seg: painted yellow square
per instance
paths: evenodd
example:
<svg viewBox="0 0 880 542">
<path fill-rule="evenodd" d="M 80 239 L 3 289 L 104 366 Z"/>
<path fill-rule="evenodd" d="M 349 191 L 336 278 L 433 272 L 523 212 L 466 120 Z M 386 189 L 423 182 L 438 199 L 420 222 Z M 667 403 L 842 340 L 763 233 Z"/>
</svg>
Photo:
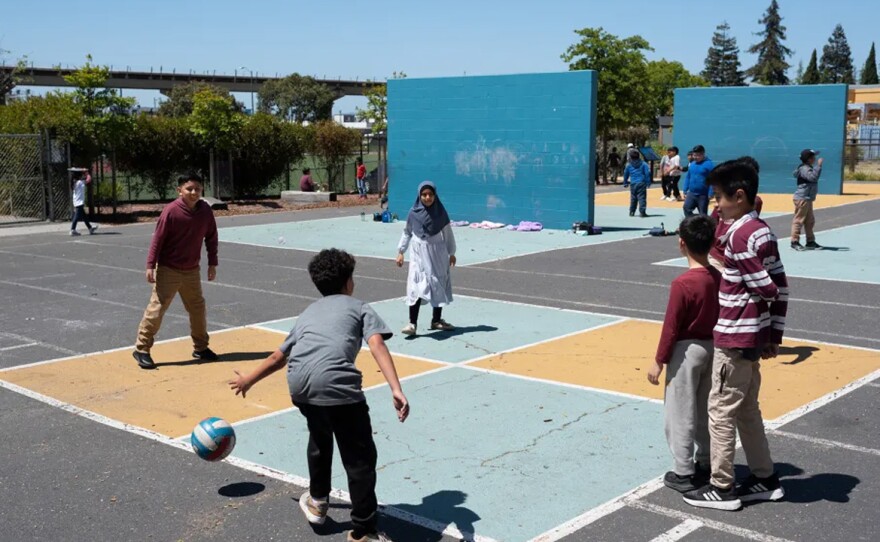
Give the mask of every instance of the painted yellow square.
<svg viewBox="0 0 880 542">
<path fill-rule="evenodd" d="M 254 386 L 245 399 L 234 396 L 227 383 L 234 376 L 233 369 L 246 374 L 280 345 L 284 338 L 283 334 L 252 328 L 239 328 L 233 330 L 211 333 L 211 347 L 222 358 L 217 362 L 200 362 L 191 358 L 192 344 L 188 337 L 154 345 L 151 353 L 158 366 L 156 370 L 143 370 L 138 367 L 129 349 L 87 355 L 62 361 L 0 372 L 0 379 L 104 416 L 175 438 L 188 434 L 197 422 L 206 417 L 217 416 L 233 423 L 291 407 L 285 370 L 280 371 Z M 363 373 L 364 388 L 385 382 L 368 350 L 361 350 L 355 363 Z M 395 355 L 395 364 L 400 378 L 435 369 L 441 365 Z"/>
<path fill-rule="evenodd" d="M 474 362 L 474 366 L 535 378 L 620 392 L 658 399 L 663 398 L 663 386 L 652 386 L 647 380 L 646 374 L 655 354 L 661 328 L 659 323 L 629 320 L 593 331 L 589 331 Z M 817 343 L 785 340 L 778 358 L 762 362 L 761 406 L 765 419 L 774 419 L 839 388 L 880 368 L 880 352 Z"/>
</svg>

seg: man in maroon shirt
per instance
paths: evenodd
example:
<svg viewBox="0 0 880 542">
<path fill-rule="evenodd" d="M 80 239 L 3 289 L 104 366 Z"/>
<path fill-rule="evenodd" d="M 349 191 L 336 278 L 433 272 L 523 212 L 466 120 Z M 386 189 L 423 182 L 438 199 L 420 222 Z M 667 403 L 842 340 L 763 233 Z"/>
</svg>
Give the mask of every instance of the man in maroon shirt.
<svg viewBox="0 0 880 542">
<path fill-rule="evenodd" d="M 673 280 L 660 339 L 655 359 L 648 372 L 648 381 L 657 386 L 663 369 L 667 365 L 664 406 L 665 412 L 665 433 L 673 459 L 673 469 L 664 476 L 664 485 L 680 492 L 692 491 L 707 483 L 710 469 L 710 444 L 708 424 L 708 400 L 711 384 L 713 349 L 713 329 L 717 322 L 719 311 L 718 291 L 721 280 L 721 273 L 709 265 L 708 254 L 714 241 L 715 221 L 704 215 L 694 215 L 684 219 L 679 226 L 679 250 L 688 258 L 689 270 Z"/>
<path fill-rule="evenodd" d="M 146 264 L 146 281 L 153 285 L 151 298 L 139 326 L 135 349 L 133 356 L 141 368 L 152 369 L 156 367 L 150 353 L 154 338 L 160 327 L 164 314 L 178 292 L 189 315 L 194 358 L 215 362 L 219 357 L 208 347 L 209 338 L 207 330 L 206 306 L 201 287 L 200 270 L 201 245 L 204 240 L 207 249 L 209 264 L 207 276 L 210 282 L 216 278 L 218 238 L 216 224 L 210 205 L 201 199 L 202 181 L 198 175 L 192 174 L 178 178 L 178 193 L 180 197 L 166 206 L 160 216 L 152 240 Z"/>
</svg>

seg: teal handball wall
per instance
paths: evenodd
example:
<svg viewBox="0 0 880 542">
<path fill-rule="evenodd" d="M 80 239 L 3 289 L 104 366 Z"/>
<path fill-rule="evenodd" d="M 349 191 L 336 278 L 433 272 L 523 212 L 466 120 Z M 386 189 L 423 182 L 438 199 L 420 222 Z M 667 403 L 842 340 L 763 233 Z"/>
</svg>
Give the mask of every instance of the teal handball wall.
<svg viewBox="0 0 880 542">
<path fill-rule="evenodd" d="M 592 221 L 593 213 L 595 146 L 596 74 L 590 70 L 564 73 L 393 80 L 388 82 L 388 145 L 390 209 L 403 219 L 416 198 L 417 185 L 426 179 L 436 183 L 439 195 L 453 220 L 481 221 L 486 220 L 514 224 L 524 220 L 542 222 L 545 228 L 569 229 L 574 221 Z"/>
<path fill-rule="evenodd" d="M 673 139 L 683 158 L 694 145 L 702 143 L 708 156 L 716 163 L 746 155 L 756 157 L 760 166 L 760 193 L 793 193 L 796 187 L 792 173 L 799 164 L 800 151 L 806 148 L 818 149 L 825 160 L 818 192 L 825 194 L 841 194 L 842 190 L 847 85 L 804 85 L 799 86 L 704 88 L 677 89 L 675 93 Z"/>
</svg>

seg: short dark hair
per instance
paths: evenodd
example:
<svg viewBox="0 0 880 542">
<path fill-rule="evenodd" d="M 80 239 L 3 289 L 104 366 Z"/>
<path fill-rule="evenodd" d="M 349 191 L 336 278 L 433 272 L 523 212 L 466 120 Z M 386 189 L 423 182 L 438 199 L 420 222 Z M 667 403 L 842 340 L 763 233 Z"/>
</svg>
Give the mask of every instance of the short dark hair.
<svg viewBox="0 0 880 542">
<path fill-rule="evenodd" d="M 672 151 L 676 154 L 680 153 L 678 147 L 674 146 L 672 146 L 667 149 Z"/>
<path fill-rule="evenodd" d="M 309 174 L 310 172 L 310 168 L 304 168 L 302 171 L 303 174 Z"/>
<path fill-rule="evenodd" d="M 736 159 L 736 161 L 742 162 L 749 165 L 758 173 L 760 172 L 760 167 L 758 161 L 754 157 L 746 155 L 747 156 L 742 156 Z"/>
<path fill-rule="evenodd" d="M 179 187 L 188 182 L 193 181 L 198 183 L 204 185 L 202 178 L 197 174 L 193 172 L 190 172 L 185 174 L 178 177 L 177 182 L 177 186 Z"/>
<path fill-rule="evenodd" d="M 697 214 L 684 218 L 679 226 L 679 235 L 684 241 L 689 252 L 696 255 L 707 255 L 714 243 L 716 223 L 710 216 Z"/>
<path fill-rule="evenodd" d="M 639 151 L 634 148 L 629 149 L 629 150 L 627 154 L 629 159 L 632 161 L 636 160 L 640 158 L 640 154 Z"/>
<path fill-rule="evenodd" d="M 758 173 L 752 165 L 740 160 L 729 160 L 718 165 L 710 172 L 706 179 L 706 185 L 714 187 L 716 191 L 722 192 L 729 197 L 733 197 L 739 189 L 743 190 L 749 203 L 753 206 L 758 191 L 759 183 Z"/>
<path fill-rule="evenodd" d="M 356 261 L 353 256 L 345 251 L 333 248 L 321 250 L 309 263 L 308 270 L 314 284 L 322 295 L 327 296 L 341 293 L 348 281 L 353 275 Z"/>
</svg>

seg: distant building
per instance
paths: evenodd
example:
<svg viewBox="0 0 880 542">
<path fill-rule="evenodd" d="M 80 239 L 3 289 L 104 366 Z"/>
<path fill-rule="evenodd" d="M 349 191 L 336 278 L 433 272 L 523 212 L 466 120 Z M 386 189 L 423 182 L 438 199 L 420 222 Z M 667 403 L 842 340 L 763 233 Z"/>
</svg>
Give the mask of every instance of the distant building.
<svg viewBox="0 0 880 542">
<path fill-rule="evenodd" d="M 366 134 L 371 132 L 373 123 L 372 121 L 362 120 L 358 120 L 356 113 L 337 113 L 333 115 L 333 120 L 337 123 L 345 127 L 359 130 Z"/>
</svg>

